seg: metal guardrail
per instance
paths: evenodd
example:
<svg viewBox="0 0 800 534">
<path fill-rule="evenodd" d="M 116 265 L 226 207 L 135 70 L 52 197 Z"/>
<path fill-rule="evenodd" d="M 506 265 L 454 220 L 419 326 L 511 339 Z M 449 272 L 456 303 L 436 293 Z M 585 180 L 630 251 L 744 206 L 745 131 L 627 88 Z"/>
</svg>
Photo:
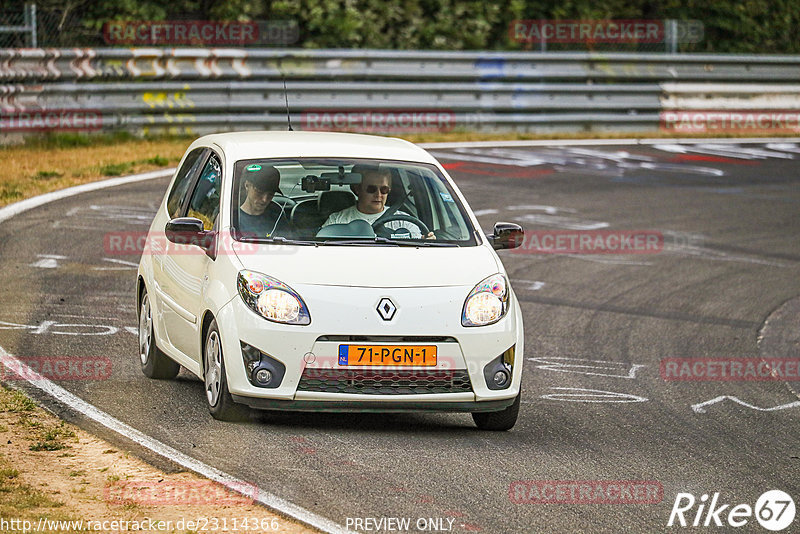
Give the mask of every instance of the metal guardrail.
<svg viewBox="0 0 800 534">
<path fill-rule="evenodd" d="M 0 49 L 0 79 L 12 81 L 72 80 L 185 79 L 272 79 L 282 74 L 291 78 L 332 78 L 338 80 L 363 78 L 391 80 L 513 80 L 517 81 L 544 80 L 607 80 L 633 78 L 644 80 L 744 81 L 749 80 L 797 81 L 800 77 L 800 56 L 630 54 L 620 53 L 447 52 L 425 51 L 228 49 L 190 48 L 100 48 L 96 49 Z"/>
<path fill-rule="evenodd" d="M 660 112 L 665 109 L 707 109 L 722 99 L 724 108 L 737 109 L 758 98 L 763 107 L 800 108 L 800 57 L 788 56 L 457 52 L 353 50 L 300 50 L 111 48 L 107 49 L 0 49 L 0 114 L 16 114 L 41 110 L 86 109 L 103 115 L 103 129 L 125 129 L 137 132 L 163 130 L 197 133 L 244 128 L 276 128 L 285 126 L 285 105 L 282 79 L 286 78 L 295 127 L 303 128 L 304 112 L 326 113 L 447 112 L 447 127 L 471 130 L 547 131 L 552 130 L 652 130 L 658 128 Z"/>
</svg>

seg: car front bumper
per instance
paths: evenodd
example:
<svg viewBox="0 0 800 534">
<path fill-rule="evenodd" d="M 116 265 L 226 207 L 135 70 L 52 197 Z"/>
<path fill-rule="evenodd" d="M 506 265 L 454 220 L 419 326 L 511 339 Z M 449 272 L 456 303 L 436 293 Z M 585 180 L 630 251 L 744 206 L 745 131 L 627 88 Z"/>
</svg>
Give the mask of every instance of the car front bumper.
<svg viewBox="0 0 800 534">
<path fill-rule="evenodd" d="M 499 411 L 512 404 L 520 389 L 524 347 L 521 312 L 512 292 L 509 312 L 496 324 L 479 327 L 463 327 L 460 322 L 463 303 L 471 288 L 459 287 L 419 288 L 365 288 L 294 285 L 309 307 L 312 324 L 305 326 L 277 324 L 261 318 L 237 296 L 218 312 L 229 389 L 235 402 L 270 410 L 347 411 L 443 411 L 464 412 Z M 339 345 L 346 344 L 436 345 L 438 354 L 436 367 L 357 367 L 340 365 L 338 359 Z M 285 371 L 279 386 L 268 388 L 254 386 L 248 378 L 242 355 L 241 343 L 246 343 L 283 364 Z M 483 369 L 512 346 L 515 354 L 510 383 L 505 389 L 489 389 Z M 391 321 L 384 321 L 375 309 L 382 297 L 390 297 L 398 308 Z M 364 383 L 378 384 L 365 395 Z M 325 387 L 337 383 L 339 388 Z M 392 388 L 380 386 L 389 382 Z"/>
</svg>

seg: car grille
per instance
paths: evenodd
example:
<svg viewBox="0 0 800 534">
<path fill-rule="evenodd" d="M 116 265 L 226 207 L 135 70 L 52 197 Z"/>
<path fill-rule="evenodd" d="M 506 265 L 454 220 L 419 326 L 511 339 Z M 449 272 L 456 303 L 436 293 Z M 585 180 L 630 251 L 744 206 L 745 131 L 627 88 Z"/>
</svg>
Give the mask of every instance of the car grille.
<svg viewBox="0 0 800 534">
<path fill-rule="evenodd" d="M 298 391 L 376 395 L 401 395 L 473 392 L 467 370 L 425 370 L 413 371 L 330 369 L 306 369 L 303 373 L 298 387 Z"/>
</svg>

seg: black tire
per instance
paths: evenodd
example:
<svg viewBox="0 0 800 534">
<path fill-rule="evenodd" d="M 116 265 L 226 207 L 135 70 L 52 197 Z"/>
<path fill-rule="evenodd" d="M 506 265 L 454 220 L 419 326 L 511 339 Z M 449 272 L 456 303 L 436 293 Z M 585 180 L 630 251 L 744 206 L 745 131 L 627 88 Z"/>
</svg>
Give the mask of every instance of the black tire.
<svg viewBox="0 0 800 534">
<path fill-rule="evenodd" d="M 180 370 L 180 365 L 171 359 L 157 347 L 154 332 L 151 309 L 147 292 L 143 287 L 139 305 L 139 347 L 141 368 L 144 375 L 153 379 L 171 379 L 176 377 Z"/>
<path fill-rule="evenodd" d="M 473 420 L 478 428 L 482 430 L 495 431 L 506 431 L 511 429 L 515 424 L 517 420 L 520 406 L 521 396 L 521 392 L 515 399 L 513 404 L 503 410 L 494 412 L 476 412 L 472 413 Z"/>
<path fill-rule="evenodd" d="M 217 420 L 233 422 L 246 420 L 249 415 L 249 407 L 234 402 L 228 390 L 226 372 L 219 331 L 216 320 L 212 320 L 207 330 L 203 346 L 204 389 L 209 412 Z"/>
</svg>

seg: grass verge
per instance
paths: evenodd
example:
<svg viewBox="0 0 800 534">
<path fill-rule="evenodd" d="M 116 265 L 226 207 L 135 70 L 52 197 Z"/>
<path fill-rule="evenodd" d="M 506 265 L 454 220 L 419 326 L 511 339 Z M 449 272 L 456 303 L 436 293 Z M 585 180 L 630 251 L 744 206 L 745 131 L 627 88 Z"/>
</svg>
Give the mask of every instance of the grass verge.
<svg viewBox="0 0 800 534">
<path fill-rule="evenodd" d="M 44 193 L 109 177 L 118 176 L 176 166 L 192 139 L 184 137 L 158 137 L 141 139 L 122 134 L 89 136 L 84 134 L 52 134 L 38 138 L 32 139 L 21 145 L 0 148 L 0 153 L 3 163 L 0 167 L 0 206 Z"/>
</svg>

